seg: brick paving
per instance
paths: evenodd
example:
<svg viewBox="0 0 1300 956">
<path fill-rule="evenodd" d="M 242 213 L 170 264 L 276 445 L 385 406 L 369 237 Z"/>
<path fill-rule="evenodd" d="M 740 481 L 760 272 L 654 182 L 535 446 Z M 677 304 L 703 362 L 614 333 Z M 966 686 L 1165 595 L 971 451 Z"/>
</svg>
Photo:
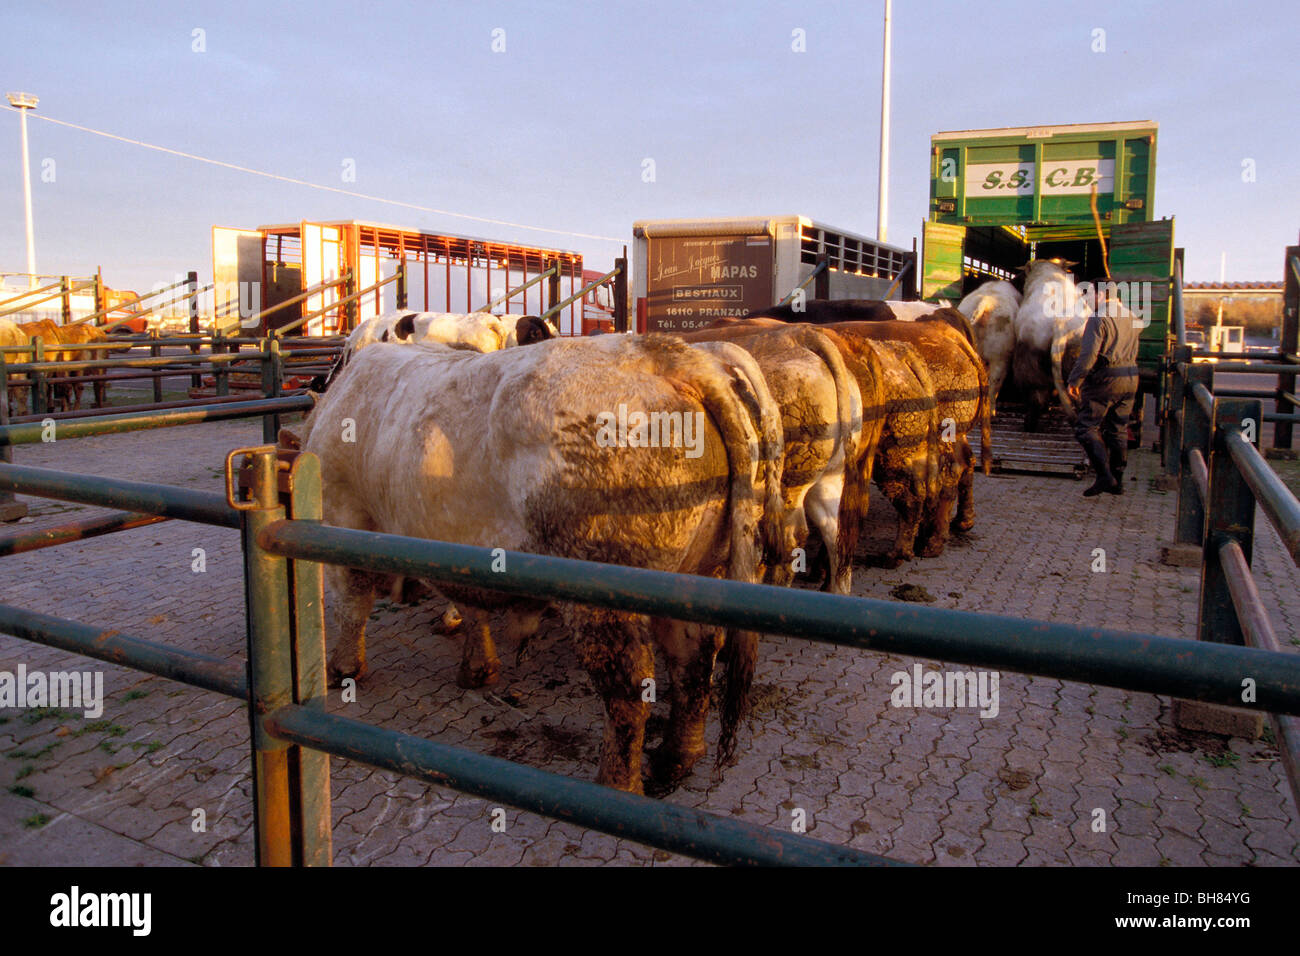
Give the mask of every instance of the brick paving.
<svg viewBox="0 0 1300 956">
<path fill-rule="evenodd" d="M 918 863 L 949 865 L 1294 865 L 1300 862 L 1300 822 L 1276 752 L 1267 741 L 1185 734 L 1173 728 L 1168 698 L 1001 672 L 998 716 L 984 719 L 975 710 L 891 707 L 892 674 L 942 663 L 769 637 L 760 650 L 755 712 L 737 763 L 718 780 L 704 764 L 669 801 L 780 828 L 803 815 L 809 835 Z M 93 669 L 105 673 L 105 712 L 96 720 L 75 712 L 0 709 L 0 864 L 249 865 L 253 858 L 247 719 L 242 704 L 207 692 L 0 635 L 0 671 Z M 938 559 L 918 560 L 894 571 L 862 566 L 855 573 L 854 594 L 887 599 L 899 584 L 926 588 L 937 606 L 1192 637 L 1196 620 L 1197 570 L 1161 566 L 1157 551 L 1172 532 L 1174 495 L 1154 490 L 1155 456 L 1137 452 L 1124 497 L 1084 501 L 1079 482 L 1047 477 L 977 477 L 977 528 Z M 332 711 L 587 780 L 594 776 L 602 709 L 556 618 L 550 616 L 520 663 L 503 647 L 503 681 L 487 693 L 457 688 L 458 643 L 435 631 L 445 605 L 435 600 L 416 607 L 378 605 L 370 627 L 370 671 L 354 704 L 331 696 Z M 0 601 L 235 660 L 245 653 L 238 533 L 229 530 L 172 522 L 0 560 Z M 670 866 L 696 862 L 509 808 L 499 833 L 488 802 L 337 759 L 332 764 L 335 865 Z M 221 462 L 227 449 L 260 442 L 260 422 L 229 422 L 18 448 L 19 463 L 219 491 Z M 1300 580 L 1271 529 L 1260 521 L 1255 564 L 1258 585 L 1284 646 L 1300 644 Z M 894 532 L 892 511 L 876 494 L 864 553 L 885 551 Z M 94 508 L 32 499 L 32 528 L 90 515 Z M 206 571 L 193 571 L 194 548 L 205 549 Z M 1106 571 L 1093 571 L 1097 547 L 1105 551 Z"/>
</svg>

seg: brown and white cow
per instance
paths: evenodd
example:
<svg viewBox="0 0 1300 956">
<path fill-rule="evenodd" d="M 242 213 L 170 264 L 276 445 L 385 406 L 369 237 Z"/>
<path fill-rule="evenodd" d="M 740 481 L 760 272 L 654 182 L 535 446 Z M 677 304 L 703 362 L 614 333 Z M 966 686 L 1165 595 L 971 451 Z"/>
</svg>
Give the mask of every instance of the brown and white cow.
<svg viewBox="0 0 1300 956">
<path fill-rule="evenodd" d="M 975 461 L 966 433 L 978 423 L 981 431 L 982 448 L 981 465 L 986 475 L 991 465 L 991 428 L 988 378 L 982 361 L 962 329 L 944 314 L 952 309 L 944 309 L 932 316 L 914 321 L 841 323 L 826 327 L 848 337 L 856 336 L 874 342 L 903 343 L 917 351 L 928 374 L 936 422 L 939 432 L 937 444 L 926 444 L 936 456 L 934 485 L 925 503 L 916 538 L 922 556 L 935 557 L 943 552 L 951 529 L 966 531 L 973 527 L 975 516 L 973 492 Z M 910 375 L 900 375 L 900 387 L 911 388 L 913 379 L 922 384 L 909 353 L 899 350 L 898 357 L 908 362 Z M 904 474 L 913 471 L 910 464 L 899 471 Z M 906 510 L 910 521 L 912 513 L 910 504 Z"/>
<path fill-rule="evenodd" d="M 779 407 L 784 433 L 782 490 L 785 513 L 783 552 L 789 565 L 796 549 L 806 550 L 809 528 L 815 528 L 825 547 L 829 568 L 824 588 L 834 593 L 849 594 L 856 522 L 860 507 L 862 471 L 858 451 L 863 429 L 862 400 L 857 382 L 846 366 L 838 347 L 817 329 L 806 325 L 763 324 L 742 320 L 721 320 L 709 328 L 679 335 L 692 344 L 714 341 L 731 341 L 753 355 Z M 793 578 L 793 568 L 787 567 L 772 583 L 786 584 Z M 879 434 L 878 429 L 868 434 L 871 453 Z"/>
<path fill-rule="evenodd" d="M 962 300 L 956 308 L 968 318 L 974 331 L 975 347 L 988 371 L 991 414 L 996 414 L 996 405 L 999 393 L 1010 372 L 1015 348 L 1015 320 L 1021 304 L 1021 295 L 1012 283 L 1002 280 L 994 280 L 982 284 Z"/>
<path fill-rule="evenodd" d="M 759 406 L 742 377 L 713 357 L 669 336 L 611 336 L 553 341 L 483 354 L 441 346 L 372 345 L 355 354 L 305 421 L 302 448 L 321 457 L 324 518 L 328 524 L 483 546 L 754 582 L 760 580 L 780 537 L 780 476 L 760 462 Z M 673 693 L 669 728 L 652 764 L 657 783 L 683 779 L 703 754 L 711 672 L 724 639 L 720 629 L 596 607 L 562 606 L 584 666 L 604 701 L 606 717 L 598 781 L 639 793 L 647 704 L 641 681 L 653 677 L 655 645 L 667 659 Z M 543 604 L 477 588 L 438 586 L 462 610 L 467 632 L 460 682 L 478 686 L 494 680 L 499 666 L 488 623 L 492 608 L 505 608 L 517 636 L 536 628 Z M 332 567 L 327 576 L 334 646 L 329 661 L 332 678 L 365 673 L 365 623 L 386 575 Z M 718 762 L 730 759 L 753 674 L 758 636 L 749 632 L 730 632 Z"/>
</svg>

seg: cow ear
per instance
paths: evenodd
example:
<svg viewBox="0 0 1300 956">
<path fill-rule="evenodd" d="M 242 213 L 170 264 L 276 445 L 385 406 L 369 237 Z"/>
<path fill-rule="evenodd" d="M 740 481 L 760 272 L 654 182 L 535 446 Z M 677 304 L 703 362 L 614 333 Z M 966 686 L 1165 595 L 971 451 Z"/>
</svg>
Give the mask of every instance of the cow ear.
<svg viewBox="0 0 1300 956">
<path fill-rule="evenodd" d="M 417 313 L 408 313 L 400 318 L 393 327 L 393 335 L 399 340 L 405 340 L 413 335 L 415 329 L 414 324 Z"/>
<path fill-rule="evenodd" d="M 380 341 L 385 343 L 389 341 L 389 330 L 386 329 L 381 336 Z"/>
<path fill-rule="evenodd" d="M 298 435 L 286 428 L 280 428 L 277 438 L 277 444 L 279 448 L 287 450 L 301 450 L 301 440 Z"/>
</svg>

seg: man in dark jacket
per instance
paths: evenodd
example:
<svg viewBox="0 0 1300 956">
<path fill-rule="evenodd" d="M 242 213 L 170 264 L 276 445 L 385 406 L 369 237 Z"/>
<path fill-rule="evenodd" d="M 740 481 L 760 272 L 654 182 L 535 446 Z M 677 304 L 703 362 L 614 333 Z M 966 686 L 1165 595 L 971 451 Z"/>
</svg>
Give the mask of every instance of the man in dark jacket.
<svg viewBox="0 0 1300 956">
<path fill-rule="evenodd" d="M 1122 477 L 1126 463 L 1127 437 L 1126 425 L 1133 408 L 1139 380 L 1137 359 L 1141 321 L 1115 300 L 1100 302 L 1085 326 L 1078 359 L 1069 376 L 1067 390 L 1076 407 L 1075 436 L 1083 447 L 1097 476 L 1095 483 L 1082 494 L 1091 498 L 1104 492 L 1118 495 L 1123 493 Z"/>
</svg>

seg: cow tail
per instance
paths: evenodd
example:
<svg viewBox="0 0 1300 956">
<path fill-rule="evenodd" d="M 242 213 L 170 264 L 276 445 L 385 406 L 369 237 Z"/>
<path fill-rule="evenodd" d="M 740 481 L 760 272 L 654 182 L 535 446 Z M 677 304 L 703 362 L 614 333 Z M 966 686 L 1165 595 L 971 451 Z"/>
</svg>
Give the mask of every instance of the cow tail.
<svg viewBox="0 0 1300 956">
<path fill-rule="evenodd" d="M 978 403 L 976 413 L 980 425 L 981 443 L 981 455 L 980 464 L 983 475 L 991 475 L 991 423 L 992 411 L 988 373 L 984 363 L 972 341 L 968 341 L 964 350 L 976 369 L 978 380 Z"/>
<path fill-rule="evenodd" d="M 760 542 L 781 541 L 780 509 L 774 514 L 760 502 L 757 487 L 761 464 L 761 445 L 768 426 L 754 430 L 742 400 L 733 387 L 723 385 L 720 377 L 701 367 L 699 375 L 692 375 L 689 383 L 723 437 L 730 473 L 729 503 L 730 545 L 728 577 L 742 582 L 758 583 L 761 560 Z M 717 764 L 720 768 L 733 760 L 738 729 L 748 710 L 750 692 L 757 660 L 758 634 L 752 631 L 728 629 L 726 640 L 728 648 L 721 712 L 721 728 Z M 679 354 L 677 367 L 665 370 L 673 379 L 681 375 L 683 363 Z M 702 362 L 707 359 L 706 353 L 696 352 Z M 684 350 L 690 348 L 683 343 L 679 347 Z"/>
<path fill-rule="evenodd" d="M 844 463 L 844 482 L 837 523 L 838 531 L 836 545 L 838 567 L 847 568 L 851 566 L 858 535 L 858 516 L 862 493 L 862 474 L 857 461 L 860 437 L 864 427 L 861 398 L 855 411 L 852 395 L 854 382 L 838 347 L 824 333 L 812 328 L 798 329 L 800 344 L 814 353 L 824 362 L 831 374 L 835 385 L 838 413 L 838 430 L 843 449 Z"/>
<path fill-rule="evenodd" d="M 1062 367 L 1068 338 L 1065 319 L 1059 316 L 1055 321 L 1050 357 L 1054 385 L 1061 402 L 1062 409 L 1067 416 L 1073 417 L 1073 406 L 1066 389 Z"/>
</svg>

